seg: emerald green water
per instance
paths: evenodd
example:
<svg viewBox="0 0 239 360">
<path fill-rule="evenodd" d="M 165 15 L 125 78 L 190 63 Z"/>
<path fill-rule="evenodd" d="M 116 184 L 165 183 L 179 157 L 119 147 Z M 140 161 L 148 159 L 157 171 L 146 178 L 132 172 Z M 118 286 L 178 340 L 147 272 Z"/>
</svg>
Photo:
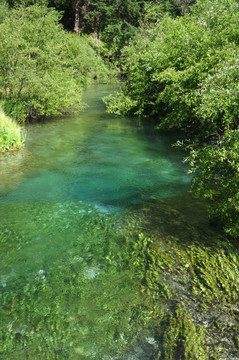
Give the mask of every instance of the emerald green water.
<svg viewBox="0 0 239 360">
<path fill-rule="evenodd" d="M 161 198 L 166 199 L 187 192 L 191 178 L 186 175 L 187 169 L 182 162 L 183 154 L 170 147 L 177 137 L 164 133 L 160 135 L 150 126 L 144 126 L 138 120 L 112 117 L 106 114 L 101 98 L 111 90 L 107 87 L 93 87 L 85 92 L 85 100 L 89 106 L 85 112 L 76 116 L 49 120 L 39 124 L 29 125 L 26 132 L 26 148 L 20 152 L 5 155 L 0 158 L 0 282 L 1 298 L 0 353 L 2 359 L 131 359 L 149 359 L 143 351 L 133 358 L 129 344 L 144 331 L 144 313 L 145 305 L 140 295 L 140 275 L 130 266 L 129 253 L 134 240 L 125 238 L 119 225 L 120 219 L 131 207 L 135 209 L 149 199 Z M 154 340 L 148 335 L 152 349 Z"/>
<path fill-rule="evenodd" d="M 18 170 L 22 177 L 16 187 L 11 183 L 11 173 L 5 168 L 5 181 L 1 178 L 1 202 L 15 202 L 66 200 L 83 201 L 98 207 L 104 212 L 113 212 L 122 210 L 133 204 L 142 202 L 148 198 L 159 197 L 169 197 L 187 190 L 190 179 L 185 173 L 185 167 L 182 163 L 182 153 L 176 151 L 171 148 L 171 143 L 175 140 L 167 134 L 159 136 L 150 127 L 146 128 L 131 119 L 113 118 L 105 113 L 101 97 L 107 94 L 107 91 L 91 89 L 85 93 L 85 101 L 91 106 L 85 112 L 75 117 L 52 120 L 42 124 L 36 124 L 28 128 L 25 154 L 26 160 L 22 159 L 22 164 Z M 3 193 L 13 185 L 12 192 Z M 13 159 L 21 155 L 12 155 Z M 1 167 L 5 167 L 4 159 Z"/>
</svg>

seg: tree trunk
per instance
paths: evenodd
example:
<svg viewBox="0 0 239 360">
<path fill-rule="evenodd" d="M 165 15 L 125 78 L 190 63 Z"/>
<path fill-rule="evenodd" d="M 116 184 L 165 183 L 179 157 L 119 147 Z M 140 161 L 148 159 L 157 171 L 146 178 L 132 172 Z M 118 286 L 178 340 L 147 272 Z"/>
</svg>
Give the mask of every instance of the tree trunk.
<svg viewBox="0 0 239 360">
<path fill-rule="evenodd" d="M 74 30 L 77 34 L 81 34 L 83 32 L 84 28 L 84 18 L 87 14 L 90 3 L 90 0 L 78 0 L 76 1 L 75 10 L 75 17 Z"/>
<path fill-rule="evenodd" d="M 80 4 L 81 0 L 77 0 L 76 2 L 75 9 L 75 16 L 74 29 L 75 33 L 79 34 L 80 30 Z"/>
<path fill-rule="evenodd" d="M 94 39 L 96 42 L 99 38 L 100 28 L 100 20 L 98 16 L 96 15 L 95 14 L 94 21 Z"/>
</svg>

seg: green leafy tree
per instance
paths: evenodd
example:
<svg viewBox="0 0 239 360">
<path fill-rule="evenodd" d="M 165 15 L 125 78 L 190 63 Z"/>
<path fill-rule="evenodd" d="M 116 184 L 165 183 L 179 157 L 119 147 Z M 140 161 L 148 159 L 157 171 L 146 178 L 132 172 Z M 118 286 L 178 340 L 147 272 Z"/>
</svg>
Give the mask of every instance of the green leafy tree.
<svg viewBox="0 0 239 360">
<path fill-rule="evenodd" d="M 115 0 L 117 1 L 109 0 L 102 0 L 98 1 L 88 1 L 87 6 L 83 19 L 85 22 L 84 32 L 93 33 L 95 40 L 103 40 L 107 45 L 111 53 L 113 53 L 115 57 L 119 56 L 120 52 L 122 48 L 136 32 L 141 17 L 143 5 L 142 6 L 142 1 L 132 0 Z"/>
<path fill-rule="evenodd" d="M 82 87 L 86 82 L 87 76 L 98 76 L 97 69 L 102 67 L 102 71 L 106 69 L 91 47 L 85 41 L 72 34 L 67 34 L 59 23 L 59 13 L 53 9 L 49 9 L 38 5 L 34 5 L 26 8 L 22 6 L 13 10 L 0 25 L 0 96 L 4 101 L 4 110 L 15 119 L 21 120 L 38 118 L 43 116 L 58 115 L 63 113 L 82 109 L 81 93 Z"/>
<path fill-rule="evenodd" d="M 80 89 L 71 75 L 72 71 L 64 57 L 66 39 L 65 34 L 62 28 L 59 24 L 59 14 L 55 11 L 35 5 L 27 8 L 21 7 L 11 12 L 11 13 L 0 26 L 0 69 L 1 96 L 4 100 L 5 104 L 5 109 L 12 117 L 21 119 L 52 115 L 56 115 L 65 111 L 74 106 L 81 107 Z"/>
<path fill-rule="evenodd" d="M 62 14 L 62 22 L 65 28 L 73 31 L 80 35 L 85 34 L 93 34 L 93 43 L 95 44 L 102 41 L 107 44 L 108 50 L 108 57 L 114 57 L 119 58 L 122 49 L 137 32 L 142 25 L 142 20 L 147 12 L 146 18 L 150 21 L 156 21 L 154 20 L 161 17 L 164 13 L 168 12 L 173 16 L 185 14 L 189 9 L 194 0 L 96 0 L 36 0 L 21 0 L 21 4 L 28 6 L 36 4 L 45 5 L 49 7 L 53 7 Z M 19 2 L 15 0 L 8 0 L 8 4 L 12 7 L 19 6 Z"/>
<path fill-rule="evenodd" d="M 186 144 L 190 144 L 192 164 L 195 171 L 195 185 L 199 192 L 212 200 L 216 205 L 212 207 L 211 214 L 222 221 L 226 230 L 233 235 L 239 236 L 238 189 L 238 114 L 239 110 L 238 97 L 238 51 L 239 31 L 237 25 L 239 21 L 239 10 L 238 3 L 233 0 L 202 0 L 191 7 L 191 12 L 182 17 L 172 18 L 168 14 L 143 30 L 130 45 L 123 50 L 122 66 L 126 76 L 126 81 L 121 92 L 106 99 L 109 112 L 147 116 L 153 116 L 158 128 L 176 128 L 183 129 L 187 135 Z"/>
<path fill-rule="evenodd" d="M 210 216 L 215 224 L 218 223 L 223 225 L 226 232 L 233 236 L 238 237 L 239 233 L 239 129 L 226 132 L 222 139 L 215 144 L 209 144 L 197 149 L 191 151 L 190 158 L 192 168 L 191 172 L 196 173 L 193 183 L 196 193 L 200 196 L 204 196 L 209 202 L 211 206 Z"/>
</svg>

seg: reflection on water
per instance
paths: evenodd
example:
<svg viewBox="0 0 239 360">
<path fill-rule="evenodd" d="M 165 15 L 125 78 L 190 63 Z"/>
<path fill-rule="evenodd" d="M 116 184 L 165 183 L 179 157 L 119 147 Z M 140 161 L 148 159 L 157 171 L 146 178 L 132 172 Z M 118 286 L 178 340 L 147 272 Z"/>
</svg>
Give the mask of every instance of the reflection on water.
<svg viewBox="0 0 239 360">
<path fill-rule="evenodd" d="M 111 117 L 105 113 L 101 99 L 110 89 L 94 87 L 85 92 L 85 100 L 90 106 L 85 112 L 77 116 L 47 121 L 39 124 L 29 125 L 27 132 L 26 147 L 23 151 L 0 158 L 0 287 L 2 294 L 0 312 L 3 319 L 0 326 L 0 355 L 7 359 L 108 359 L 124 359 L 118 353 L 126 351 L 128 339 L 136 336 L 143 325 L 141 300 L 138 291 L 140 286 L 138 277 L 127 268 L 129 250 L 115 228 L 115 216 L 120 216 L 126 209 L 154 198 L 168 198 L 188 190 L 190 179 L 186 174 L 186 167 L 182 163 L 183 154 L 170 148 L 175 139 L 166 134 L 158 135 L 150 126 L 145 127 L 137 120 Z M 154 351 L 155 344 L 151 334 L 145 330 L 140 336 L 147 340 L 143 347 Z M 135 352 L 134 359 L 146 359 L 144 351 Z"/>
</svg>

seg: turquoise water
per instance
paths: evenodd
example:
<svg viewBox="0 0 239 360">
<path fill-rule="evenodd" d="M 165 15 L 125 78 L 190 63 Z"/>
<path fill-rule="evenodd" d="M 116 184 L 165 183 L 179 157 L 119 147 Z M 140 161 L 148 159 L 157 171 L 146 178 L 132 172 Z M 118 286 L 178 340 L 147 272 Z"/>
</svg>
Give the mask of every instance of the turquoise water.
<svg viewBox="0 0 239 360">
<path fill-rule="evenodd" d="M 0 329 L 1 334 L 0 353 L 3 359 L 127 359 L 118 354 L 128 352 L 127 344 L 143 326 L 140 315 L 142 306 L 139 294 L 140 283 L 137 275 L 128 266 L 128 244 L 117 225 L 126 210 L 139 206 L 149 199 L 160 198 L 166 199 L 187 192 L 191 178 L 186 174 L 187 168 L 182 162 L 184 154 L 172 148 L 170 144 L 177 139 L 175 135 L 155 132 L 152 126 L 143 125 L 139 120 L 113 117 L 105 113 L 102 97 L 109 93 L 110 87 L 96 87 L 89 88 L 85 93 L 85 101 L 89 106 L 84 113 L 74 116 L 50 120 L 37 124 L 29 125 L 26 131 L 26 148 L 20 152 L 4 155 L 0 160 L 0 256 L 0 289 L 2 294 L 0 313 L 3 319 Z"/>
<path fill-rule="evenodd" d="M 11 172 L 8 177 L 8 169 L 1 169 L 7 179 L 4 190 L 4 180 L 0 178 L 1 185 L 0 202 L 17 202 L 67 200 L 84 201 L 100 208 L 106 212 L 111 212 L 123 210 L 133 204 L 141 203 L 149 198 L 160 197 L 170 197 L 187 190 L 190 179 L 186 174 L 186 168 L 182 163 L 183 154 L 171 148 L 171 143 L 176 139 L 167 134 L 159 135 L 150 127 L 146 127 L 135 120 L 124 118 L 116 118 L 106 114 L 101 97 L 107 94 L 107 90 L 99 90 L 92 88 L 85 93 L 85 100 L 90 106 L 86 111 L 78 116 L 48 121 L 44 123 L 28 126 L 25 155 L 26 159 L 21 159 L 20 169 L 19 169 L 21 180 L 13 179 L 17 183 L 9 193 L 8 188 L 11 184 Z M 2 167 L 6 166 L 3 160 Z M 14 154 L 11 158 L 17 158 Z"/>
</svg>

